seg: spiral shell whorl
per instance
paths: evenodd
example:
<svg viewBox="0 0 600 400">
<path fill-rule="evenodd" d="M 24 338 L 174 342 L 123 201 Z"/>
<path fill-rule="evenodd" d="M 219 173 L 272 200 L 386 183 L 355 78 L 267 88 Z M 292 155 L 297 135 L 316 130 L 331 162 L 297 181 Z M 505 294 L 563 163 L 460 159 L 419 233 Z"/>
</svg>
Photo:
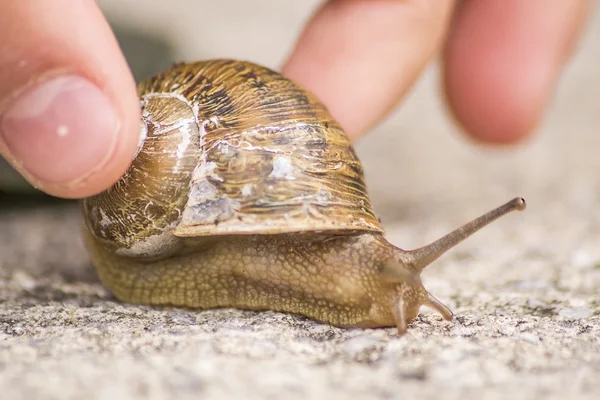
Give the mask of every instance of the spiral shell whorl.
<svg viewBox="0 0 600 400">
<path fill-rule="evenodd" d="M 84 200 L 83 206 L 85 211 L 87 225 L 95 237 L 118 254 L 125 256 L 152 258 L 169 254 L 177 249 L 178 239 L 170 233 L 180 218 L 187 201 L 190 179 L 200 156 L 198 141 L 198 128 L 193 110 L 185 99 L 172 95 L 152 94 L 142 95 L 142 115 L 141 128 L 143 141 L 137 155 L 125 175 L 113 186 L 99 195 Z"/>
</svg>

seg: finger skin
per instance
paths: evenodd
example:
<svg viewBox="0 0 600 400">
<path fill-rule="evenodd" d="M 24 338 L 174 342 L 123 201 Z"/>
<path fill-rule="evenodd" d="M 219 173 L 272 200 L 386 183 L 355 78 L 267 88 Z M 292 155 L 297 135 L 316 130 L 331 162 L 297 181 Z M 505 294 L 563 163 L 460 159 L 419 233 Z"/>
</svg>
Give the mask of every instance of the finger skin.
<svg viewBox="0 0 600 400">
<path fill-rule="evenodd" d="M 81 156 L 76 148 L 48 147 L 57 153 L 49 156 L 33 139 L 37 133 L 27 131 L 28 126 L 38 126 L 25 119 L 14 121 L 9 119 L 10 110 L 24 98 L 29 98 L 38 86 L 64 76 L 76 77 L 98 91 L 98 95 L 88 103 L 79 101 L 77 96 L 66 97 L 83 116 L 89 113 L 92 117 L 87 126 L 102 121 L 102 116 L 94 114 L 94 110 L 85 109 L 102 103 L 100 96 L 109 100 L 117 114 L 118 141 L 98 140 L 100 144 L 110 146 L 105 149 L 107 158 L 91 172 L 72 170 L 67 171 L 75 177 L 80 171 L 84 176 L 69 183 L 54 183 L 51 179 L 41 180 L 24 169 L 27 163 L 14 154 L 16 147 L 20 154 L 28 151 L 23 140 L 16 140 L 17 146 L 10 147 L 8 141 L 0 138 L 0 153 L 35 186 L 48 193 L 59 197 L 74 198 L 92 195 L 106 189 L 126 171 L 136 149 L 139 132 L 139 103 L 133 78 L 112 31 L 94 1 L 90 0 L 15 1 L 9 0 L 0 0 L 0 127 L 7 129 L 19 128 L 24 135 L 32 138 L 32 150 L 42 158 L 55 159 L 69 167 L 69 160 Z M 81 146 L 81 152 L 87 146 L 93 146 L 98 137 L 87 140 L 84 135 L 70 141 Z M 85 128 L 86 120 L 79 119 L 74 124 Z M 62 135 L 69 133 L 66 129 L 58 131 Z M 28 116 L 20 109 L 19 117 Z M 48 171 L 56 167 L 49 162 Z M 78 86 L 70 80 L 68 86 Z M 74 120 L 78 116 L 66 116 Z M 73 163 L 73 168 L 77 168 L 78 163 Z"/>
<path fill-rule="evenodd" d="M 590 5 L 584 0 L 485 0 L 465 0 L 458 5 L 444 55 L 444 83 L 446 96 L 452 112 L 467 133 L 476 140 L 493 143 L 512 143 L 522 139 L 532 132 L 540 120 L 552 94 L 561 71 L 582 29 Z"/>
<path fill-rule="evenodd" d="M 282 72 L 316 94 L 345 129 L 351 138 L 355 138 L 386 116 L 408 90 L 431 58 L 437 54 L 448 26 L 454 1 L 444 0 L 419 0 L 403 1 L 381 0 L 335 0 L 327 3 L 318 10 L 303 32 Z"/>
</svg>

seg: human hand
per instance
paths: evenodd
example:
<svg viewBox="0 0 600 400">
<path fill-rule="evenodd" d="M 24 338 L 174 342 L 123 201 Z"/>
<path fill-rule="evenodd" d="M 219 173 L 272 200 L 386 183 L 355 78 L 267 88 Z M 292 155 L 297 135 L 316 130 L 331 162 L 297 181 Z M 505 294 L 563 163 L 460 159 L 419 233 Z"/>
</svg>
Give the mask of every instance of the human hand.
<svg viewBox="0 0 600 400">
<path fill-rule="evenodd" d="M 453 16 L 453 2 L 449 0 L 335 0 L 324 5 L 307 26 L 282 72 L 302 84 L 320 97 L 352 138 L 356 138 L 385 116 L 399 101 L 439 49 L 444 48 L 446 94 L 454 114 L 472 136 L 489 142 L 511 142 L 525 136 L 539 120 L 557 79 L 582 27 L 588 7 L 586 0 L 486 0 L 462 0 Z M 140 114 L 135 83 L 108 24 L 93 1 L 54 0 L 50 2 L 0 0 L 0 36 L 2 43 L 0 54 L 0 153 L 36 187 L 55 196 L 73 198 L 88 196 L 106 189 L 126 171 L 137 146 Z"/>
<path fill-rule="evenodd" d="M 140 115 L 139 102 L 133 77 L 108 24 L 94 1 L 86 0 L 19 1 L 0 0 L 0 121 L 0 154 L 37 188 L 55 196 L 73 198 L 88 196 L 106 189 L 125 172 L 137 147 Z"/>
<path fill-rule="evenodd" d="M 539 121 L 561 72 L 583 28 L 589 9 L 588 0 L 565 1 L 561 0 L 373 0 L 334 0 L 324 5 L 307 26 L 283 71 L 288 76 L 312 90 L 326 105 L 352 138 L 356 138 L 382 119 L 402 98 L 429 62 L 441 52 L 443 65 L 443 86 L 448 104 L 456 119 L 471 137 L 481 141 L 495 143 L 513 143 L 529 134 Z"/>
</svg>

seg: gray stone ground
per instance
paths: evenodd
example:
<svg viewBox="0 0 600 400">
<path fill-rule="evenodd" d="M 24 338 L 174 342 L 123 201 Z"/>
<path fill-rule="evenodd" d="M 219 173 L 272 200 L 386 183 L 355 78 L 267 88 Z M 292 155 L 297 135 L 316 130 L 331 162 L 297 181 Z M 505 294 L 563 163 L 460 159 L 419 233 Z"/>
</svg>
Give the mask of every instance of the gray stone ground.
<svg viewBox="0 0 600 400">
<path fill-rule="evenodd" d="M 79 240 L 80 217 L 75 204 L 12 196 L 0 196 L 0 399 L 231 398 L 384 398 L 415 397 L 437 399 L 472 398 L 598 398 L 600 391 L 600 159 L 600 74 L 600 13 L 596 12 L 586 37 L 559 88 L 539 134 L 519 148 L 497 151 L 472 145 L 451 124 L 441 104 L 435 68 L 429 71 L 399 111 L 356 147 L 365 165 L 371 195 L 392 242 L 405 248 L 417 247 L 518 194 L 528 199 L 528 210 L 513 214 L 487 228 L 439 260 L 424 273 L 425 286 L 455 310 L 457 318 L 450 324 L 424 309 L 405 337 L 396 337 L 394 329 L 342 330 L 286 314 L 220 310 L 155 309 L 116 302 L 97 280 Z M 260 48 L 253 60 L 276 66 L 292 36 L 277 17 L 285 6 L 270 8 L 260 1 L 254 5 L 263 12 L 241 9 L 240 14 L 255 12 L 255 23 L 262 26 L 275 17 L 279 36 L 262 27 L 252 40 L 278 38 L 268 49 Z M 239 35 L 235 14 L 230 23 L 226 17 L 213 49 L 198 38 L 197 51 L 183 50 L 186 58 L 217 57 L 220 43 L 233 56 L 250 59 L 246 43 L 231 45 Z M 308 5 L 296 5 L 299 14 L 289 16 L 288 26 L 298 26 L 309 10 Z M 130 1 L 119 18 L 141 19 L 134 12 L 140 1 Z M 203 4 L 210 15 L 218 15 L 218 6 Z M 105 10 L 114 11 L 116 2 L 104 1 Z M 184 18 L 178 29 L 185 30 Z"/>
</svg>

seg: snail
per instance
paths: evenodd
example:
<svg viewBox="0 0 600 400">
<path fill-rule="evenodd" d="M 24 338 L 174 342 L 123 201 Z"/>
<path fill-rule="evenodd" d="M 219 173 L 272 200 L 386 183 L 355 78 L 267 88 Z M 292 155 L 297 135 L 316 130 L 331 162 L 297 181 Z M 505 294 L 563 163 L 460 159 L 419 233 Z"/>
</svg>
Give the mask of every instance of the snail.
<svg viewBox="0 0 600 400">
<path fill-rule="evenodd" d="M 295 314 L 340 327 L 394 327 L 403 335 L 423 304 L 435 309 L 448 321 L 454 314 L 423 287 L 420 275 L 424 268 L 456 244 L 495 219 L 511 211 L 525 209 L 525 201 L 519 197 L 478 218 L 429 245 L 407 252 L 389 243 L 371 205 L 364 180 L 362 165 L 342 128 L 313 94 L 276 72 L 250 62 L 231 60 L 213 60 L 191 63 L 181 63 L 139 84 L 142 114 L 139 147 L 129 170 L 109 190 L 83 200 L 84 242 L 102 283 L 122 302 L 203 309 L 228 307 L 251 310 L 270 310 Z"/>
</svg>

